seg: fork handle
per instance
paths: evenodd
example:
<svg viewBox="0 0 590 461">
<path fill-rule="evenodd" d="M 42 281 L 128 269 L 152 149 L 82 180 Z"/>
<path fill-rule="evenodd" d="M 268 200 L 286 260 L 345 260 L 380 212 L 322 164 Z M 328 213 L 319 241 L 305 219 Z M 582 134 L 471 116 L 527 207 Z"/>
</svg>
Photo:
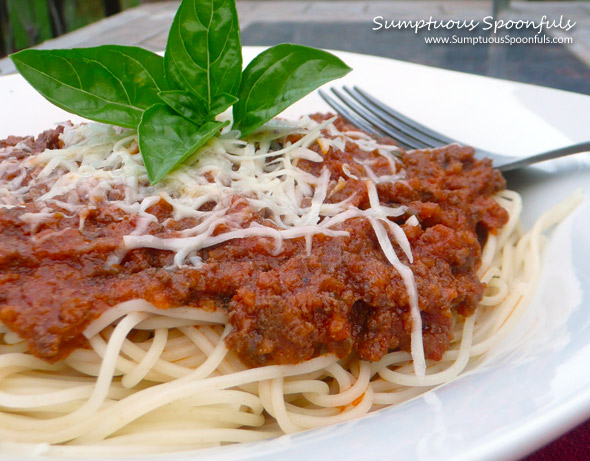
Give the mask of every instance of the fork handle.
<svg viewBox="0 0 590 461">
<path fill-rule="evenodd" d="M 590 141 L 584 142 L 552 150 L 542 153 L 527 157 L 524 157 L 516 160 L 512 159 L 507 159 L 506 163 L 502 164 L 495 164 L 494 166 L 499 170 L 503 172 L 525 167 L 535 163 L 562 157 L 583 152 L 590 151 Z"/>
</svg>

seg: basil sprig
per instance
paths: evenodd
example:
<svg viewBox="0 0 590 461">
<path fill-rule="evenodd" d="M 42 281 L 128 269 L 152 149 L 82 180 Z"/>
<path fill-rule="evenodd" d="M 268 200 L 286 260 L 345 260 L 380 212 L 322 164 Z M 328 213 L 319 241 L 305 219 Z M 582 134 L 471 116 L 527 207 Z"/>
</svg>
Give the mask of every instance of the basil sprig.
<svg viewBox="0 0 590 461">
<path fill-rule="evenodd" d="M 95 48 L 52 50 L 25 50 L 12 55 L 11 58 L 20 73 L 38 92 L 55 105 L 69 112 L 97 121 L 137 129 L 144 111 L 153 105 L 161 102 L 158 93 L 167 88 L 167 82 L 164 76 L 163 58 L 143 48 L 108 45 Z"/>
<path fill-rule="evenodd" d="M 186 91 L 194 96 L 194 105 L 206 116 L 214 116 L 226 109 L 235 101 L 240 85 L 242 66 L 241 44 L 237 12 L 234 0 L 220 0 L 194 1 L 182 2 L 173 21 L 168 37 L 164 61 L 167 79 L 178 89 Z"/>
<path fill-rule="evenodd" d="M 138 130 L 140 148 L 149 177 L 152 183 L 158 182 L 172 169 L 177 165 L 187 160 L 197 149 L 201 147 L 214 136 L 220 132 L 221 128 L 229 123 L 210 120 L 199 125 L 179 115 L 170 107 L 164 104 L 156 104 L 145 111 Z"/>
<path fill-rule="evenodd" d="M 341 77 L 351 70 L 337 57 L 324 51 L 299 45 L 287 44 L 280 44 L 264 51 L 254 58 L 243 72 L 239 95 L 239 101 L 233 107 L 234 127 L 241 130 L 242 136 L 251 133 L 295 102 L 327 82 Z"/>
<path fill-rule="evenodd" d="M 328 81 L 345 76 L 351 69 L 339 59 L 326 51 L 292 44 L 283 44 L 272 47 L 261 53 L 242 71 L 242 55 L 239 26 L 235 0 L 183 0 L 172 23 L 164 57 L 141 48 L 111 45 L 89 48 L 57 50 L 25 50 L 10 56 L 23 77 L 50 102 L 67 111 L 95 121 L 137 129 L 141 154 L 151 183 L 155 184 L 219 133 L 227 123 L 217 122 L 214 118 L 233 105 L 234 128 L 241 131 L 242 137 L 252 133 L 287 107 Z"/>
</svg>

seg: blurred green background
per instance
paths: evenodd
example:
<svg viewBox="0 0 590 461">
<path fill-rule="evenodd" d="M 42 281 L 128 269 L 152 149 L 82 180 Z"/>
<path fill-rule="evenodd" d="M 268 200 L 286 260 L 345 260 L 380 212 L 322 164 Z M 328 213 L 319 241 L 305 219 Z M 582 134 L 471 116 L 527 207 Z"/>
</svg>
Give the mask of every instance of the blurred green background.
<svg viewBox="0 0 590 461">
<path fill-rule="evenodd" d="M 0 56 L 4 56 L 14 51 L 32 46 L 43 41 L 71 31 L 128 8 L 136 6 L 147 0 L 0 0 Z"/>
<path fill-rule="evenodd" d="M 164 0 L 0 0 L 0 58 L 12 52 L 35 45 L 49 39 L 74 30 L 128 8 L 140 5 L 138 4 Z M 469 0 L 475 2 L 485 2 L 494 4 L 494 10 L 510 3 L 510 0 Z M 542 0 L 526 0 L 530 1 L 544 1 Z M 385 1 L 397 1 L 395 0 L 381 0 Z"/>
</svg>

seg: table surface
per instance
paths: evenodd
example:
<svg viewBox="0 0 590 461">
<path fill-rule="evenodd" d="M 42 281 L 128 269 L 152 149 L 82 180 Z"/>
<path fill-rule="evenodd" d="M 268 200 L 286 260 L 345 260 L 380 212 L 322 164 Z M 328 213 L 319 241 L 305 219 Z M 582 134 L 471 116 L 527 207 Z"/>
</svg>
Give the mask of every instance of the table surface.
<svg viewBox="0 0 590 461">
<path fill-rule="evenodd" d="M 502 78 L 583 93 L 590 95 L 590 3 L 574 2 L 512 2 L 510 9 L 502 13 L 501 19 L 517 18 L 539 20 L 544 14 L 549 18 L 570 18 L 576 21 L 575 27 L 566 33 L 574 42 L 568 45 L 472 46 L 425 45 L 422 35 L 417 35 L 411 30 L 395 31 L 396 46 L 392 46 L 391 31 L 372 31 L 373 19 L 378 16 L 398 19 L 427 19 L 432 16 L 438 19 L 464 19 L 483 18 L 491 14 L 492 2 L 484 1 L 253 1 L 237 0 L 244 45 L 270 45 L 283 41 L 290 41 L 320 47 L 372 54 L 439 67 Z M 155 51 L 165 49 L 168 30 L 179 2 L 170 1 L 144 4 L 42 44 L 37 48 L 65 48 L 95 46 L 108 43 L 139 46 Z M 6 58 L 0 60 L 0 74 L 13 73 L 15 69 L 10 60 Z M 559 29 L 549 29 L 548 34 L 553 36 L 564 35 Z M 511 31 L 512 35 L 527 35 L 526 31 Z"/>
<path fill-rule="evenodd" d="M 566 17 L 576 21 L 576 26 L 566 34 L 574 39 L 572 44 L 544 47 L 448 47 L 443 51 L 435 46 L 425 47 L 423 39 L 412 33 L 396 33 L 396 41 L 401 46 L 391 47 L 387 38 L 370 29 L 375 16 L 399 19 L 427 19 L 432 16 L 438 19 L 461 19 L 482 18 L 492 14 L 491 2 L 445 1 L 318 1 L 314 2 L 292 1 L 237 1 L 244 45 L 270 45 L 283 41 L 290 41 L 314 46 L 379 55 L 439 67 L 519 81 L 590 94 L 590 3 L 572 2 L 512 2 L 509 10 L 502 12 L 501 18 L 518 18 L 539 20 L 543 15 L 553 18 Z M 39 45 L 42 49 L 95 46 L 110 43 L 140 46 L 155 51 L 164 50 L 168 31 L 179 2 L 171 1 L 144 4 Z M 588 441 L 590 422 L 588 422 L 529 458 L 531 460 L 550 459 L 572 440 L 587 438 L 585 446 L 576 448 L 590 457 L 590 445 Z M 9 59 L 0 59 L 0 74 L 14 73 L 15 69 Z M 557 32 L 551 29 L 548 33 L 557 36 Z"/>
</svg>

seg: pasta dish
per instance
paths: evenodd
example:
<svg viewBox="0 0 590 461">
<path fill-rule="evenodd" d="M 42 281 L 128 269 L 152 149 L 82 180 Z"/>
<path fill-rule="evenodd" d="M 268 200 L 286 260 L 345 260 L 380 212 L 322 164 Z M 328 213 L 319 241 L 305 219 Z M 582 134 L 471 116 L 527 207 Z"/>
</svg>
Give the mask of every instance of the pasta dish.
<svg viewBox="0 0 590 461">
<path fill-rule="evenodd" d="M 411 399 L 475 367 L 511 331 L 530 300 L 539 277 L 543 232 L 568 214 L 581 200 L 576 194 L 542 216 L 528 233 L 518 222 L 522 204 L 519 194 L 505 189 L 505 181 L 489 160 L 475 160 L 472 148 L 452 145 L 430 150 L 406 152 L 389 139 L 374 138 L 333 116 L 315 115 L 292 122 L 276 119 L 243 140 L 227 126 L 194 156 L 155 185 L 150 183 L 139 151 L 136 131 L 95 123 L 62 126 L 34 137 L 0 140 L 0 442 L 55 457 L 166 452 L 253 441 L 338 423 Z"/>
</svg>

